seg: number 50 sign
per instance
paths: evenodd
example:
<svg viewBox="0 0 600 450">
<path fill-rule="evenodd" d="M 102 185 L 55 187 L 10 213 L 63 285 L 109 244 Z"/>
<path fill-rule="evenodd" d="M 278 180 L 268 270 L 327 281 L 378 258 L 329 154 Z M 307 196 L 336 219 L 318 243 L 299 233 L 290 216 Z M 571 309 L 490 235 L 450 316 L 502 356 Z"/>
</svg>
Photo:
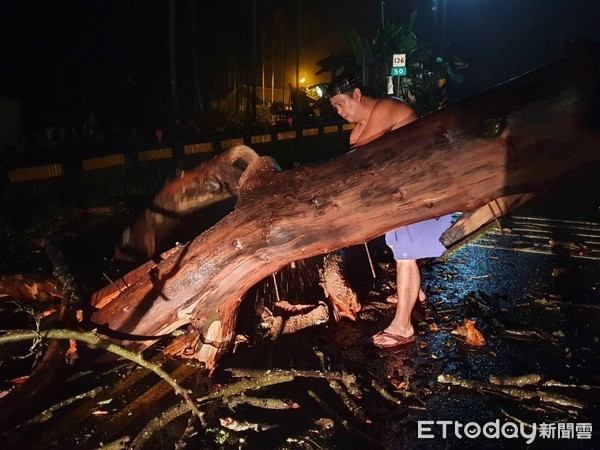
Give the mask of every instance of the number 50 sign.
<svg viewBox="0 0 600 450">
<path fill-rule="evenodd" d="M 393 54 L 393 62 L 392 67 L 405 67 L 406 65 L 406 54 Z"/>
</svg>

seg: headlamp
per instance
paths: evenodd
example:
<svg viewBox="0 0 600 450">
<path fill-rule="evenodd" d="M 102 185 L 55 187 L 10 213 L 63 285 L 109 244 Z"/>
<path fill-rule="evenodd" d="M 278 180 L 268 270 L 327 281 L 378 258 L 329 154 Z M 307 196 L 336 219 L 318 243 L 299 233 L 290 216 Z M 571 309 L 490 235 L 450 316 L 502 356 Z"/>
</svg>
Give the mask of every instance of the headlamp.
<svg viewBox="0 0 600 450">
<path fill-rule="evenodd" d="M 318 96 L 323 99 L 330 98 L 336 95 L 346 92 L 355 88 L 359 86 L 358 80 L 353 77 L 348 77 L 341 80 L 333 82 L 329 84 L 323 83 L 315 85 L 315 90 Z"/>
<path fill-rule="evenodd" d="M 316 94 L 317 94 L 319 98 L 327 98 L 328 96 L 328 89 L 327 84 L 323 83 L 321 84 L 317 84 L 315 87 Z"/>
</svg>

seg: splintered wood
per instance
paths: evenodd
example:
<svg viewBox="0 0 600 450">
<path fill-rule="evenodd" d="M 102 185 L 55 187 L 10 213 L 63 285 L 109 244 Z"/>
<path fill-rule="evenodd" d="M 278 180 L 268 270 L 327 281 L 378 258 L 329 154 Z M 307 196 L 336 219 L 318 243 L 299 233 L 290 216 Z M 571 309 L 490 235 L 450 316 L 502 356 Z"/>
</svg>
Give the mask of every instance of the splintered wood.
<svg viewBox="0 0 600 450">
<path fill-rule="evenodd" d="M 321 280 L 320 284 L 325 292 L 325 296 L 331 301 L 335 319 L 338 320 L 342 317 L 355 321 L 361 308 L 358 298 L 344 274 L 342 272 L 342 257 L 336 253 L 329 253 L 324 260 L 324 267 L 319 272 Z"/>
</svg>

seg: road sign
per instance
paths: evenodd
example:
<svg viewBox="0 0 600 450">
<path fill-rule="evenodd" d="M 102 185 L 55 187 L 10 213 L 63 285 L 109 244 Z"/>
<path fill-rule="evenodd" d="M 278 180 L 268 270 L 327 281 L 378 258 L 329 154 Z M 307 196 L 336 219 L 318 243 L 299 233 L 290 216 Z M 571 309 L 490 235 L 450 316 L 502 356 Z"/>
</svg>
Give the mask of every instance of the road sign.
<svg viewBox="0 0 600 450">
<path fill-rule="evenodd" d="M 393 58 L 392 67 L 405 67 L 406 65 L 406 54 L 393 54 Z"/>
<path fill-rule="evenodd" d="M 406 76 L 407 74 L 407 68 L 405 67 L 392 67 L 391 70 L 391 76 Z"/>
</svg>

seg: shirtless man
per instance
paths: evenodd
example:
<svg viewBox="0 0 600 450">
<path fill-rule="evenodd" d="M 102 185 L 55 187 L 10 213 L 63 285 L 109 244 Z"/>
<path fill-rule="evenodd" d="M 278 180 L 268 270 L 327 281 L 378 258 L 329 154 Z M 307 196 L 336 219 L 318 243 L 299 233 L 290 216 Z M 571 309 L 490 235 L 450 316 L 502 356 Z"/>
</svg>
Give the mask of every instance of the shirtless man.
<svg viewBox="0 0 600 450">
<path fill-rule="evenodd" d="M 396 229 L 386 233 L 386 243 L 392 248 L 396 262 L 397 276 L 397 294 L 387 299 L 398 304 L 394 318 L 389 326 L 372 337 L 373 345 L 382 348 L 394 347 L 414 341 L 415 337 L 411 319 L 412 310 L 417 300 L 425 301 L 425 295 L 420 286 L 421 282 L 419 269 L 416 260 L 427 257 L 439 257 L 445 249 L 439 241 L 439 237 L 450 225 L 451 215 L 429 220 Z M 340 116 L 355 126 L 351 133 L 349 142 L 351 147 L 359 147 L 391 131 L 417 120 L 418 116 L 410 106 L 396 98 L 375 99 L 364 94 L 356 78 L 349 76 L 342 76 L 335 79 L 329 87 L 328 94 L 330 102 Z"/>
</svg>

